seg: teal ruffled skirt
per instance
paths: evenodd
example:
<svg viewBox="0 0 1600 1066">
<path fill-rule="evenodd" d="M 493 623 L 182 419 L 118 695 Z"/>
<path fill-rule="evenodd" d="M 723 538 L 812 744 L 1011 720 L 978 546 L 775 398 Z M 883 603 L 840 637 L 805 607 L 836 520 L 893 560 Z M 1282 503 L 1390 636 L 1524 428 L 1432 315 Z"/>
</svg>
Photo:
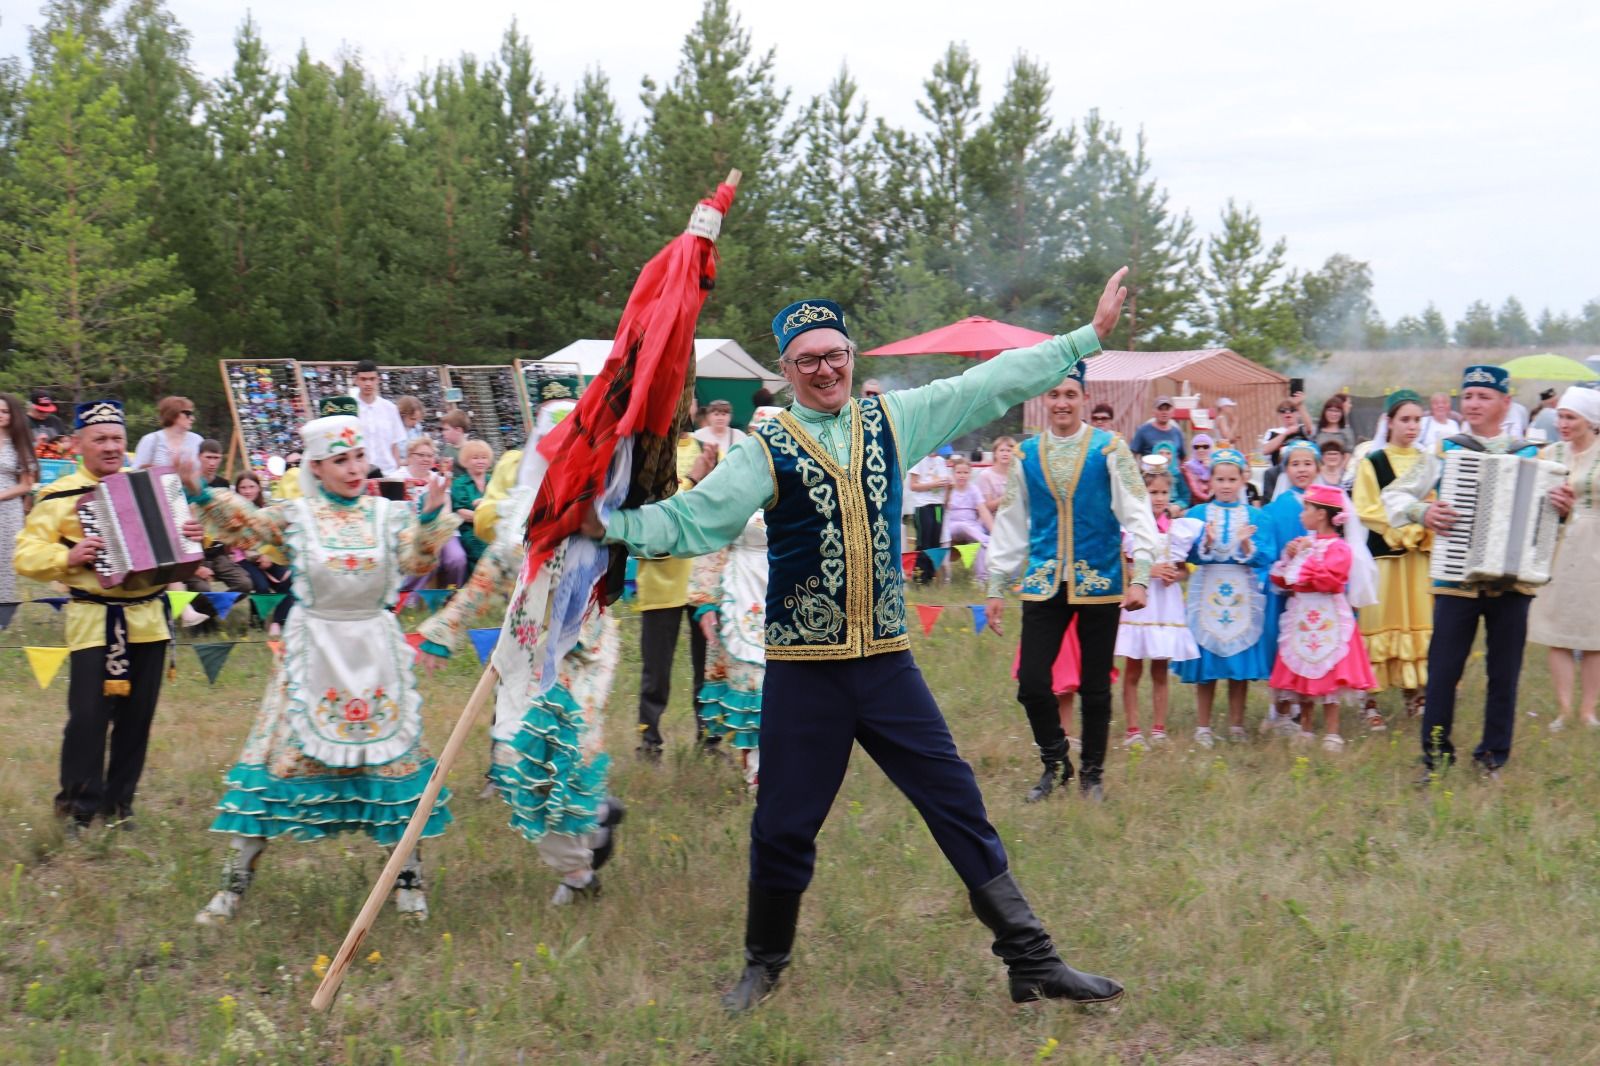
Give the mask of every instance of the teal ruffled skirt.
<svg viewBox="0 0 1600 1066">
<path fill-rule="evenodd" d="M 599 752 L 587 759 L 581 746 L 585 731 L 584 712 L 559 683 L 531 705 L 512 741 L 496 743 L 494 763 L 488 775 L 511 810 L 509 824 L 531 843 L 549 834 L 582 835 L 598 828 L 598 807 L 606 799 L 609 757 Z"/>
<path fill-rule="evenodd" d="M 739 749 L 756 749 L 760 747 L 761 696 L 759 690 L 747 691 L 725 680 L 707 681 L 701 691 L 705 729 L 709 735 L 725 738 L 730 745 Z"/>
<path fill-rule="evenodd" d="M 382 847 L 398 844 L 434 769 L 434 758 L 407 756 L 385 766 L 356 769 L 323 768 L 318 774 L 311 760 L 301 755 L 292 777 L 277 776 L 261 764 L 236 763 L 225 779 L 227 789 L 217 806 L 220 812 L 210 828 L 216 832 L 271 839 L 314 840 L 347 832 L 364 832 Z M 429 816 L 422 835 L 425 839 L 441 835 L 453 819 L 448 808 L 449 792 L 444 789 Z"/>
</svg>

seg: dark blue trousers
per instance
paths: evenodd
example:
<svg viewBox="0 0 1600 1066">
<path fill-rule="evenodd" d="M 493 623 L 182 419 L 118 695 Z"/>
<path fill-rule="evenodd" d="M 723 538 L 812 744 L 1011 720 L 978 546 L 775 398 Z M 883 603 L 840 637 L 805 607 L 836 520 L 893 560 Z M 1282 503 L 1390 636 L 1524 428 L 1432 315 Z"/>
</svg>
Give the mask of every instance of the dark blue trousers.
<svg viewBox="0 0 1600 1066">
<path fill-rule="evenodd" d="M 1473 754 L 1474 760 L 1492 769 L 1505 765 L 1511 752 L 1516 715 L 1517 694 L 1532 596 L 1507 591 L 1497 595 L 1466 596 L 1438 595 L 1434 596 L 1433 629 L 1428 658 L 1428 674 L 1421 734 L 1424 764 L 1432 767 L 1437 759 L 1449 764 L 1455 762 L 1455 749 L 1451 737 L 1458 686 L 1482 620 L 1486 636 L 1485 660 L 1487 679 L 1483 735 Z"/>
<path fill-rule="evenodd" d="M 760 788 L 751 831 L 751 885 L 778 892 L 803 892 L 813 876 L 817 837 L 842 781 L 856 741 L 919 811 L 944 854 L 968 888 L 977 888 L 1005 872 L 1009 863 L 998 834 L 989 822 L 973 771 L 959 755 L 946 724 L 908 650 L 859 659 L 819 661 L 767 661 L 762 700 Z"/>
</svg>

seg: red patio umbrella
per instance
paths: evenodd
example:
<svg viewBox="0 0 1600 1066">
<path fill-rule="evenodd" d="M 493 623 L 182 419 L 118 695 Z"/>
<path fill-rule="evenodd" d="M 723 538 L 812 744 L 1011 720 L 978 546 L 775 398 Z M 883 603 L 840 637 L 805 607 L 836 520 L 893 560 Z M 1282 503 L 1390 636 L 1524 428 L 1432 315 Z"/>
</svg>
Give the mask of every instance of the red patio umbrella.
<svg viewBox="0 0 1600 1066">
<path fill-rule="evenodd" d="M 1035 345 L 1051 338 L 1049 334 L 980 316 L 971 316 L 949 325 L 864 352 L 864 356 L 905 356 L 935 354 L 951 354 L 982 359 L 991 358 L 1003 351 Z"/>
</svg>

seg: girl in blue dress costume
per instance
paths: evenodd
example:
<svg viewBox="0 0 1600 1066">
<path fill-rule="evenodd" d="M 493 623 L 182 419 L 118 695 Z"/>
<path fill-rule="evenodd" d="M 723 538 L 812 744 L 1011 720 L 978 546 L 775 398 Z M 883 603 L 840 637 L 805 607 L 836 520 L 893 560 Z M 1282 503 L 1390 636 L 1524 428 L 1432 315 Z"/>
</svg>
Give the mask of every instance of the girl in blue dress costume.
<svg viewBox="0 0 1600 1066">
<path fill-rule="evenodd" d="M 1235 449 L 1222 449 L 1213 456 L 1211 467 L 1212 500 L 1191 510 L 1187 515 L 1205 526 L 1190 552 L 1189 561 L 1197 566 L 1189 582 L 1186 618 L 1199 650 L 1198 657 L 1173 664 L 1182 682 L 1198 685 L 1196 744 L 1207 749 L 1215 743 L 1211 725 L 1217 680 L 1228 681 L 1229 740 L 1242 743 L 1247 737 L 1243 722 L 1249 682 L 1270 677 L 1276 648 L 1268 638 L 1266 574 L 1276 557 L 1276 544 L 1268 516 L 1243 502 L 1247 468 L 1245 457 Z"/>
<path fill-rule="evenodd" d="M 460 521 L 447 510 L 447 483 L 437 475 L 428 482 L 421 507 L 365 494 L 367 463 L 359 419 L 347 414 L 318 418 L 302 427 L 301 497 L 258 509 L 230 492 L 203 487 L 192 464 L 179 468 L 208 533 L 223 543 L 254 552 L 270 546 L 287 554 L 295 603 L 285 622 L 283 651 L 239 760 L 229 772 L 212 830 L 231 836 L 221 888 L 195 919 L 202 925 L 222 924 L 235 916 L 260 854 L 272 839 L 313 840 L 345 832 L 362 832 L 388 849 L 399 843 L 435 766 L 422 738 L 421 698 L 412 671 L 413 653 L 392 611 L 403 579 L 431 571 Z M 420 921 L 427 915 L 418 847 L 397 880 L 396 905 L 403 915 Z M 433 809 L 422 835 L 438 836 L 450 822 L 446 793 Z"/>
</svg>

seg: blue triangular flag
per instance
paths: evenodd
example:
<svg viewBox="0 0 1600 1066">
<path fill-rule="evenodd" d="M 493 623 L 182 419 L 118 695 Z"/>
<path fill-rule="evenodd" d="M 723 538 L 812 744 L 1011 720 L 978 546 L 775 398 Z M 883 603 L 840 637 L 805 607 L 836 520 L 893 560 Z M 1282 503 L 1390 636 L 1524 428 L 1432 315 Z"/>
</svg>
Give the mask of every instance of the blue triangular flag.
<svg viewBox="0 0 1600 1066">
<path fill-rule="evenodd" d="M 58 611 L 69 601 L 69 597 L 41 597 L 33 600 L 32 602 L 48 604 L 55 610 Z"/>
<path fill-rule="evenodd" d="M 414 591 L 414 595 L 420 595 L 429 611 L 437 611 L 456 590 L 452 589 L 423 589 Z"/>
<path fill-rule="evenodd" d="M 214 608 L 218 619 L 225 618 L 231 609 L 240 597 L 240 593 L 229 591 L 221 592 L 208 592 L 204 594 Z"/>
<path fill-rule="evenodd" d="M 924 550 L 933 566 L 936 570 L 942 568 L 951 549 L 940 547 L 942 548 L 929 548 Z"/>
<path fill-rule="evenodd" d="M 470 629 L 469 634 L 481 664 L 487 662 L 497 643 L 501 632 L 500 627 L 490 628 Z"/>
<path fill-rule="evenodd" d="M 968 605 L 968 609 L 972 612 L 974 623 L 976 633 L 981 634 L 986 626 L 987 619 L 986 606 L 981 604 Z"/>
</svg>

